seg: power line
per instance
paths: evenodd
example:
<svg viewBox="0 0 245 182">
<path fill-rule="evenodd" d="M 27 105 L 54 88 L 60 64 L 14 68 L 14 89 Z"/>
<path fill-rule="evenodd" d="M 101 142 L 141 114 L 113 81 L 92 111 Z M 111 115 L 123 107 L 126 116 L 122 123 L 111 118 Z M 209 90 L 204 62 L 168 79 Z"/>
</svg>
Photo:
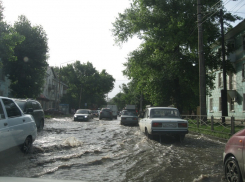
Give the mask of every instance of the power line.
<svg viewBox="0 0 245 182">
<path fill-rule="evenodd" d="M 241 5 L 242 1 L 239 2 L 229 10 L 232 11 L 236 9 L 234 8 L 237 8 L 240 3 Z M 240 9 L 240 8 L 239 7 L 239 9 Z"/>
</svg>

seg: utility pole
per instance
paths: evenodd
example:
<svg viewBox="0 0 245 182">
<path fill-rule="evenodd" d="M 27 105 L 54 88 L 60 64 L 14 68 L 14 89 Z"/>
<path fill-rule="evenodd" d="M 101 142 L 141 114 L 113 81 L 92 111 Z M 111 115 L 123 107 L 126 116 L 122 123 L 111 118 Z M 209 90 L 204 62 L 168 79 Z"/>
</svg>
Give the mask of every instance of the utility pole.
<svg viewBox="0 0 245 182">
<path fill-rule="evenodd" d="M 203 38 L 202 21 L 201 4 L 201 0 L 197 0 L 197 12 L 198 30 L 198 46 L 199 64 L 199 96 L 200 108 L 200 112 L 201 116 L 206 116 L 206 81 L 205 79 L 206 75 L 205 62 L 203 52 Z"/>
<path fill-rule="evenodd" d="M 222 122 L 224 125 L 225 121 L 225 116 L 228 116 L 227 103 L 227 90 L 226 73 L 226 69 L 225 52 L 224 38 L 223 23 L 223 10 L 221 6 L 220 12 L 220 16 L 221 30 L 221 36 L 222 52 L 222 58 L 223 74 L 223 90 L 221 90 L 222 107 Z"/>
</svg>

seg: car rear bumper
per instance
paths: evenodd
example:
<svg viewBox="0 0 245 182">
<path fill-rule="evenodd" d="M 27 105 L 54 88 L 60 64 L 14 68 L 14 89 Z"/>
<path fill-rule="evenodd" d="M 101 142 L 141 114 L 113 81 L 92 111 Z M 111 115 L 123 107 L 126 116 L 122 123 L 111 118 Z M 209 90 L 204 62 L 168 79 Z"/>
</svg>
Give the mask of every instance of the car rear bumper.
<svg viewBox="0 0 245 182">
<path fill-rule="evenodd" d="M 88 118 L 74 118 L 74 121 L 88 121 Z"/>
<path fill-rule="evenodd" d="M 130 125 L 134 125 L 138 124 L 138 121 L 137 120 L 135 121 L 136 120 L 132 121 L 122 121 L 121 119 L 121 124 Z"/>
<path fill-rule="evenodd" d="M 168 131 L 164 130 L 152 130 L 152 133 L 150 134 L 155 135 L 176 135 L 176 134 L 180 135 L 184 135 L 189 133 L 188 130 L 171 130 L 173 131 L 166 130 Z"/>
</svg>

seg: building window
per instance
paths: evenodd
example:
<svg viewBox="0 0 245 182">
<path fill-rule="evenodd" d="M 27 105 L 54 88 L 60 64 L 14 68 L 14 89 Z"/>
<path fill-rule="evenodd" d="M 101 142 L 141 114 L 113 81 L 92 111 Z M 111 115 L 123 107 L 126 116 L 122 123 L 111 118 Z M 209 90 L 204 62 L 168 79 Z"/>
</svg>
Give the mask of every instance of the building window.
<svg viewBox="0 0 245 182">
<path fill-rule="evenodd" d="M 209 111 L 212 112 L 213 112 L 213 98 L 210 98 L 210 104 Z"/>
<path fill-rule="evenodd" d="M 219 97 L 219 111 L 222 111 L 222 99 L 223 98 Z"/>
<path fill-rule="evenodd" d="M 221 71 L 218 75 L 218 85 L 219 87 L 223 87 L 223 73 Z"/>
<path fill-rule="evenodd" d="M 227 82 L 227 88 L 230 90 L 235 90 L 236 88 L 236 75 L 234 74 L 229 74 Z"/>
</svg>

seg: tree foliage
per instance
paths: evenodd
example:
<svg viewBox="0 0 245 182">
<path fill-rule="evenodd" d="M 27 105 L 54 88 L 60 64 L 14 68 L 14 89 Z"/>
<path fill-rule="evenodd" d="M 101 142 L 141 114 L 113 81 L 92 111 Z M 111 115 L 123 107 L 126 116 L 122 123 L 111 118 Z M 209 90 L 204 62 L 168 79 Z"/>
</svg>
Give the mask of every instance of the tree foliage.
<svg viewBox="0 0 245 182">
<path fill-rule="evenodd" d="M 16 61 L 17 59 L 17 57 L 15 55 L 14 50 L 17 44 L 19 44 L 24 40 L 24 36 L 22 36 L 12 27 L 5 22 L 3 20 L 3 11 L 4 9 L 2 5 L 2 1 L 0 1 L 0 68 L 2 68 L 4 60 L 12 61 Z"/>
<path fill-rule="evenodd" d="M 103 69 L 100 73 L 93 67 L 92 63 L 89 62 L 81 64 L 80 61 L 76 61 L 76 62 L 72 64 L 68 64 L 66 67 L 62 67 L 60 71 L 60 80 L 68 84 L 68 88 L 67 92 L 61 100 L 61 102 L 69 103 L 71 107 L 76 108 L 84 108 L 87 102 L 87 108 L 92 108 L 96 109 L 102 105 L 106 104 L 105 98 L 107 93 L 113 90 L 115 79 Z"/>
<path fill-rule="evenodd" d="M 122 72 L 131 79 L 137 80 L 137 89 L 143 91 L 144 97 L 150 100 L 155 106 L 167 106 L 171 104 L 175 105 L 181 112 L 183 109 L 190 110 L 194 110 L 199 103 L 199 73 L 198 66 L 194 67 L 191 65 L 198 62 L 198 36 L 196 20 L 197 19 L 196 6 L 196 0 L 191 0 L 185 1 L 175 0 L 171 1 L 167 0 L 132 0 L 131 6 L 122 13 L 118 17 L 113 24 L 114 28 L 112 31 L 115 38 L 116 43 L 121 44 L 125 42 L 130 38 L 136 36 L 143 41 L 139 48 L 131 52 L 124 64 L 127 68 Z M 211 45 L 219 40 L 220 36 L 219 14 L 217 12 L 203 21 L 205 63 L 207 70 L 219 69 L 221 65 L 220 56 L 220 52 L 213 53 Z M 217 10 L 212 7 L 217 2 L 214 0 L 204 0 L 202 11 L 204 15 L 209 15 Z M 226 25 L 230 27 L 228 22 L 237 20 L 239 17 L 226 13 L 224 17 Z M 207 86 L 213 86 L 214 74 L 206 74 Z M 232 71 L 232 66 L 228 68 Z"/>
<path fill-rule="evenodd" d="M 12 59 L 7 59 L 11 56 L 6 53 L 2 60 L 3 61 L 4 71 L 6 75 L 11 81 L 10 88 L 14 97 L 19 97 L 24 98 L 28 97 L 33 98 L 37 97 L 41 92 L 42 87 L 44 82 L 44 78 L 47 66 L 46 57 L 48 50 L 47 40 L 47 36 L 45 32 L 41 26 L 32 26 L 29 20 L 24 16 L 20 16 L 18 21 L 14 25 L 15 37 L 10 33 L 5 34 L 5 39 L 9 37 L 9 42 L 13 41 L 12 45 L 16 46 L 10 46 L 10 52 L 12 56 Z M 19 44 L 15 43 L 19 41 L 14 40 L 18 38 L 21 37 L 23 41 Z"/>
</svg>

